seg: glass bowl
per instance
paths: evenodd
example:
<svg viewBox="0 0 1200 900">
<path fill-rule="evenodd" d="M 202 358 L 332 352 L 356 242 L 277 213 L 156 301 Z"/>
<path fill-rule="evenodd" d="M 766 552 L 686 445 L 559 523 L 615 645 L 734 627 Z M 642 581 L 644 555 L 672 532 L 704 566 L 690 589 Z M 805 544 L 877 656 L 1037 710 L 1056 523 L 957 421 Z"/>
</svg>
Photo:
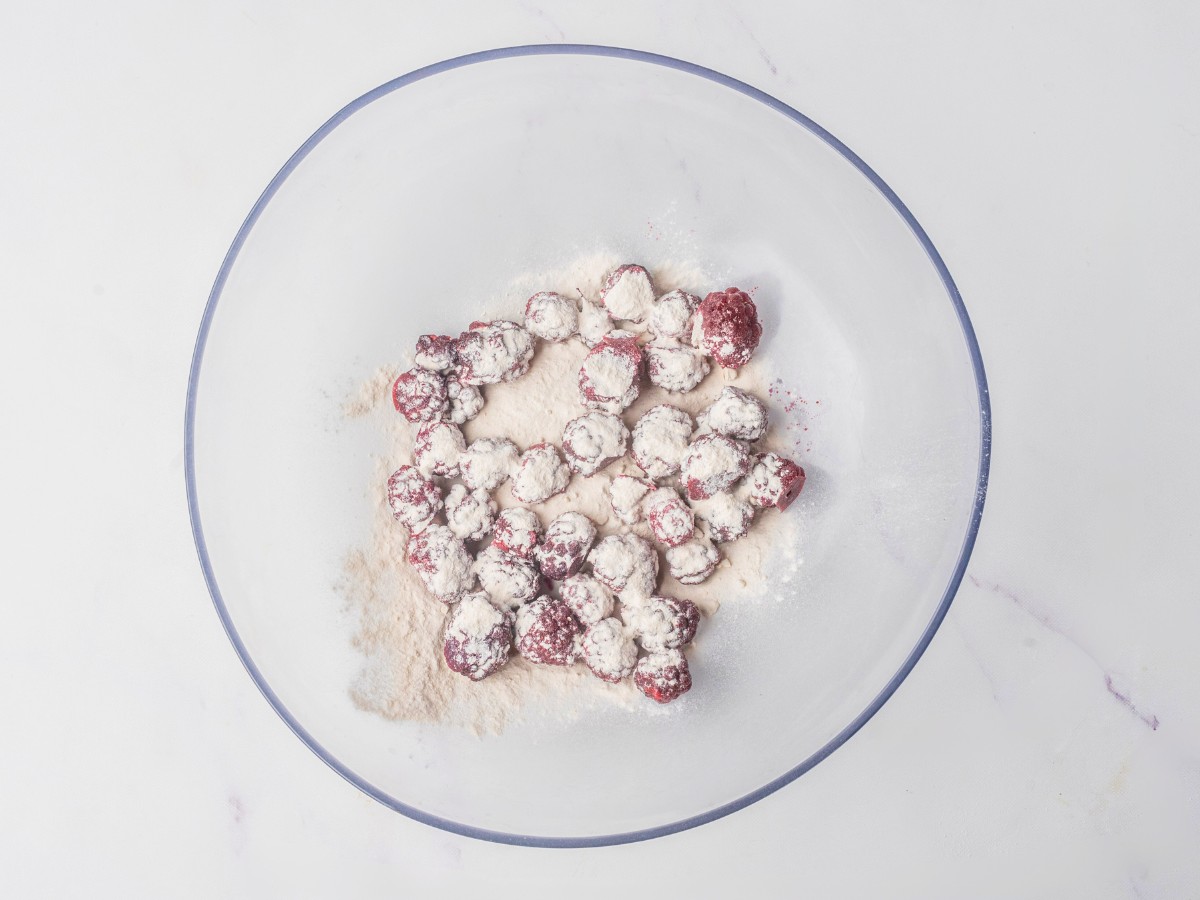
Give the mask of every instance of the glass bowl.
<svg viewBox="0 0 1200 900">
<path fill-rule="evenodd" d="M 913 667 L 946 614 L 973 546 L 985 495 L 990 427 L 983 363 L 962 300 L 931 241 L 899 199 L 863 161 L 813 121 L 767 94 L 718 73 L 671 58 L 616 48 L 556 45 L 500 49 L 438 63 L 380 86 L 339 111 L 292 156 L 251 210 L 217 276 L 198 335 L 186 404 L 186 476 L 195 541 L 217 612 L 252 678 L 293 731 L 339 774 L 381 802 L 422 822 L 474 837 L 531 845 L 586 846 L 646 839 L 696 826 L 746 806 L 798 777 L 846 741 L 879 709 Z M 373 440 L 360 429 L 342 428 L 342 400 L 383 363 L 401 361 L 418 333 L 457 330 L 514 274 L 551 268 L 599 245 L 637 261 L 702 260 L 742 287 L 753 283 L 766 331 L 760 354 L 784 381 L 824 404 L 811 422 L 810 483 L 791 513 L 801 517 L 802 578 L 724 604 L 692 669 L 697 686 L 672 714 L 652 717 L 618 710 L 564 725 L 545 718 L 482 739 L 449 726 L 390 722 L 354 707 L 348 691 L 358 662 L 335 587 L 346 551 L 369 533 Z"/>
</svg>

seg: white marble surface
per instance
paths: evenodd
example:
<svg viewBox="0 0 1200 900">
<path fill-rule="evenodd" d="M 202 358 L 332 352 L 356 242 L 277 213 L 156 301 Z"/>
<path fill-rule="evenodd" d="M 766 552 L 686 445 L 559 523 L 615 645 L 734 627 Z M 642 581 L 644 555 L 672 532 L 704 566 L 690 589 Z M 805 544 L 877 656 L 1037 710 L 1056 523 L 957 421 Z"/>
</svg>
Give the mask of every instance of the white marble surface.
<svg viewBox="0 0 1200 900">
<path fill-rule="evenodd" d="M 571 896 L 718 895 L 752 884 L 763 897 L 1200 897 L 1200 563 L 1196 503 L 1200 495 L 1200 282 L 1195 263 L 1200 237 L 1200 15 L 1190 2 L 1008 4 L 523 2 L 458 4 L 218 2 L 177 6 L 119 0 L 111 4 L 17 5 L 5 12 L 0 42 L 5 137 L 0 142 L 0 205 L 7 317 L 0 333 L 4 427 L 2 481 L 6 615 L 0 638 L 2 892 L 7 896 Z M 332 111 L 368 88 L 426 62 L 489 46 L 563 40 L 635 46 L 706 63 L 775 93 L 831 129 L 871 163 L 910 205 L 948 261 L 975 321 L 992 383 L 996 430 L 992 491 L 968 580 L 926 657 L 888 705 L 846 746 L 795 784 L 729 819 L 658 842 L 596 851 L 519 850 L 462 839 L 408 821 L 350 788 L 289 733 L 247 678 L 213 614 L 190 543 L 182 478 L 182 403 L 194 333 L 211 280 L 242 217 L 279 165 Z"/>
</svg>

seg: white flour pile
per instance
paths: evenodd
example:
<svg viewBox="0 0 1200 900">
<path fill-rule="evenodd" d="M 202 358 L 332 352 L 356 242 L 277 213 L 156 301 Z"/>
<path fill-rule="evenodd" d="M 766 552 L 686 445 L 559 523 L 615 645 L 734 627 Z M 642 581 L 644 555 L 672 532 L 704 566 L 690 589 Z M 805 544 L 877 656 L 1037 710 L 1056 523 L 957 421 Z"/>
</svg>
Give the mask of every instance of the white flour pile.
<svg viewBox="0 0 1200 900">
<path fill-rule="evenodd" d="M 358 624 L 353 642 L 364 658 L 361 671 L 350 692 L 358 707 L 394 720 L 451 723 L 478 733 L 497 732 L 526 709 L 569 721 L 599 704 L 655 709 L 628 680 L 612 685 L 594 676 L 586 666 L 536 666 L 514 652 L 501 670 L 477 683 L 450 671 L 442 656 L 442 642 L 448 607 L 428 594 L 415 570 L 404 562 L 408 531 L 395 522 L 387 502 L 386 480 L 398 463 L 412 458 L 412 428 L 393 408 L 390 387 L 396 377 L 407 365 L 381 368 L 343 407 L 348 418 L 371 416 L 386 433 L 390 451 L 378 460 L 373 485 L 374 520 L 371 543 L 348 554 L 341 589 L 348 607 Z M 484 409 L 461 427 L 468 444 L 479 437 L 506 437 L 522 449 L 543 441 L 560 445 L 565 425 L 585 412 L 578 399 L 578 369 L 588 349 L 576 338 L 563 343 L 541 342 L 528 373 L 514 382 L 487 385 Z M 720 545 L 723 560 L 710 578 L 700 585 L 682 586 L 664 569 L 659 593 L 691 599 L 706 616 L 696 641 L 703 642 L 707 629 L 721 627 L 718 607 L 762 592 L 769 568 L 772 582 L 786 581 L 799 565 L 793 551 L 799 533 L 795 514 L 771 509 L 759 513 L 759 521 L 743 539 Z M 731 384 L 756 395 L 770 406 L 771 427 L 759 446 L 791 455 L 795 450 L 788 439 L 787 410 L 776 403 L 763 362 L 755 359 L 736 372 L 716 366 L 692 392 L 671 394 L 647 382 L 623 419 L 631 424 L 655 404 L 670 403 L 695 416 Z M 540 290 L 596 300 L 605 275 L 623 260 L 602 254 L 582 259 L 558 271 L 521 277 L 492 308 L 480 311 L 476 318 L 522 320 L 525 299 Z M 646 521 L 627 526 L 616 520 L 607 494 L 612 479 L 620 473 L 642 474 L 627 455 L 592 477 L 573 476 L 565 491 L 536 506 L 543 526 L 567 510 L 582 513 L 596 524 L 600 538 L 626 529 L 652 540 Z M 659 292 L 683 289 L 700 295 L 725 286 L 695 267 L 667 263 L 651 270 Z M 491 495 L 501 509 L 519 505 L 508 480 Z"/>
</svg>

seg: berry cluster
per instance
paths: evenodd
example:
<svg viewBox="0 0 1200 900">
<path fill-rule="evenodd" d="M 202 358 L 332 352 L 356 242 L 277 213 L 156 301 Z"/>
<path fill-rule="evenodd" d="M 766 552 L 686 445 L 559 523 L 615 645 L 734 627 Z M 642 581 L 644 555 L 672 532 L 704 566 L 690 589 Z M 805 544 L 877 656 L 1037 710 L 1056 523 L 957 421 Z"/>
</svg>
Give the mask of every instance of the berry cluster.
<svg viewBox="0 0 1200 900">
<path fill-rule="evenodd" d="M 582 661 L 598 678 L 615 683 L 632 676 L 638 689 L 658 703 L 668 703 L 691 689 L 691 676 L 683 650 L 695 637 L 701 614 L 693 601 L 660 593 L 660 543 L 670 575 L 683 585 L 699 584 L 713 573 L 721 557 L 715 545 L 743 537 L 761 508 L 786 508 L 803 488 L 804 471 L 791 460 L 752 447 L 767 431 L 767 409 L 760 400 L 730 385 L 696 419 L 674 405 L 655 405 L 629 428 L 620 416 L 638 398 L 643 378 L 671 393 L 692 391 L 716 365 L 735 370 L 748 363 L 763 333 L 753 300 L 735 287 L 700 298 L 679 290 L 658 297 L 649 274 L 642 266 L 624 264 L 608 275 L 596 304 L 543 291 L 528 298 L 523 324 L 503 320 L 473 323 L 460 336 L 422 335 L 416 343 L 413 368 L 397 377 L 391 392 L 395 408 L 417 428 L 412 463 L 403 465 L 388 479 L 387 497 L 395 519 L 410 531 L 406 557 L 431 595 L 450 606 L 442 651 L 449 669 L 478 681 L 503 668 L 513 650 L 535 664 L 565 666 Z M 567 423 L 558 446 L 543 442 L 521 450 L 504 437 L 484 437 L 467 444 L 460 427 L 483 410 L 486 386 L 516 380 L 530 369 L 538 340 L 560 342 L 578 338 L 588 348 L 577 377 L 582 414 Z M 616 520 L 652 536 L 653 542 L 628 529 L 601 536 L 596 524 L 579 512 L 564 512 L 544 527 L 532 508 L 565 490 L 573 476 L 592 477 L 628 454 L 644 476 L 614 476 L 608 491 Z M 506 480 L 520 506 L 500 510 L 491 495 Z"/>
</svg>

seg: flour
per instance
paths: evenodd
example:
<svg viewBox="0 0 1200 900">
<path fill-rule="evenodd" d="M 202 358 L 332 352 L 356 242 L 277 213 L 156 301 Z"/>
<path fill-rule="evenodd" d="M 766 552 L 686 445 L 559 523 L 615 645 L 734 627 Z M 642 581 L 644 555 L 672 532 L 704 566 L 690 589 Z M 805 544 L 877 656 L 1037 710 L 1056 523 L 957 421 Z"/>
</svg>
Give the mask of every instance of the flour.
<svg viewBox="0 0 1200 900">
<path fill-rule="evenodd" d="M 409 537 L 393 518 L 383 490 L 373 489 L 374 515 L 371 543 L 348 554 L 341 590 L 357 625 L 353 643 L 362 655 L 362 669 L 351 688 L 352 699 L 362 709 L 391 719 L 453 724 L 481 734 L 496 732 L 533 711 L 560 720 L 571 720 L 598 706 L 619 706 L 645 713 L 647 702 L 628 679 L 609 685 L 583 665 L 538 667 L 514 652 L 503 667 L 477 683 L 450 671 L 442 653 L 443 636 L 453 608 L 429 596 L 418 571 L 404 562 Z M 583 413 L 577 393 L 577 375 L 587 348 L 579 338 L 539 345 L 527 373 L 516 382 L 488 384 L 481 395 L 469 385 L 459 385 L 487 403 L 460 423 L 468 444 L 459 461 L 467 486 L 489 490 L 502 515 L 520 505 L 510 480 L 520 449 L 559 441 L 567 422 Z M 785 551 L 797 541 L 798 517 L 770 509 L 759 512 L 760 523 L 740 540 L 716 549 L 701 537 L 667 552 L 656 592 L 692 600 L 707 618 L 724 602 L 735 602 L 795 576 L 800 561 Z M 633 517 L 651 487 L 628 456 L 591 477 L 571 476 L 563 490 L 536 507 L 545 522 L 573 510 L 594 522 L 601 538 L 624 532 L 650 539 L 649 524 L 643 520 L 623 523 L 612 507 L 625 494 Z M 594 305 L 605 277 L 621 260 L 611 254 L 598 254 L 557 271 L 531 273 L 518 279 L 479 317 L 520 319 L 525 300 L 537 291 L 554 290 L 568 298 L 581 298 L 580 328 L 584 330 L 589 308 L 596 312 L 598 339 L 615 328 L 604 310 Z M 572 576 L 560 584 L 560 593 L 585 624 L 606 623 L 592 643 L 596 666 L 621 670 L 636 665 L 636 648 L 626 628 L 612 616 L 616 607 L 608 590 L 589 573 Z M 413 430 L 392 407 L 390 388 L 401 367 L 382 367 L 342 408 L 348 418 L 371 418 L 388 437 L 389 451 L 379 462 L 373 484 L 382 486 L 398 462 L 412 457 Z M 693 417 L 710 405 L 728 383 L 765 398 L 768 379 L 761 360 L 753 360 L 737 372 L 712 370 L 692 392 L 675 396 L 647 383 L 622 416 L 628 427 L 654 406 L 669 402 Z M 653 268 L 657 290 L 703 290 L 717 285 L 712 275 L 687 264 Z M 795 453 L 780 422 L 775 422 L 755 449 Z M 713 565 L 717 569 L 701 584 L 686 585 L 679 579 Z M 579 580 L 574 605 L 565 586 Z M 447 379 L 453 417 L 455 379 Z M 707 627 L 722 627 L 719 619 L 700 628 L 700 642 Z"/>
</svg>

